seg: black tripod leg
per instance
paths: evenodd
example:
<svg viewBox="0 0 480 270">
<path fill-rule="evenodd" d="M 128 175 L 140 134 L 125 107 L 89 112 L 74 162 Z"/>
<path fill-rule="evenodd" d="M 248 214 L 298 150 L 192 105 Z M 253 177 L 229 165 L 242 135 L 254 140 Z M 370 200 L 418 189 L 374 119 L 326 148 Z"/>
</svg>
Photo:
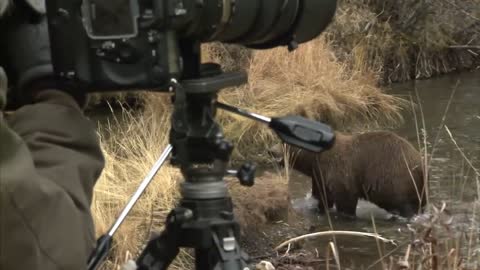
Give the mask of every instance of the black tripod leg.
<svg viewBox="0 0 480 270">
<path fill-rule="evenodd" d="M 196 249 L 195 252 L 195 269 L 204 269 L 209 270 L 213 269 L 214 266 L 216 262 L 214 261 L 215 259 L 215 255 L 211 249 Z"/>
<path fill-rule="evenodd" d="M 136 262 L 137 266 L 137 270 L 166 270 L 178 254 L 179 252 L 178 239 L 179 239 L 178 235 L 179 231 L 178 214 L 176 209 L 172 210 L 167 218 L 166 229 L 157 237 L 149 241 L 147 245 L 138 258 Z"/>
<path fill-rule="evenodd" d="M 179 249 L 176 242 L 176 237 L 172 237 L 167 230 L 158 237 L 148 242 L 147 246 L 142 252 L 138 258 L 136 263 L 137 265 L 137 270 L 166 270 L 178 254 L 179 253 Z"/>
</svg>

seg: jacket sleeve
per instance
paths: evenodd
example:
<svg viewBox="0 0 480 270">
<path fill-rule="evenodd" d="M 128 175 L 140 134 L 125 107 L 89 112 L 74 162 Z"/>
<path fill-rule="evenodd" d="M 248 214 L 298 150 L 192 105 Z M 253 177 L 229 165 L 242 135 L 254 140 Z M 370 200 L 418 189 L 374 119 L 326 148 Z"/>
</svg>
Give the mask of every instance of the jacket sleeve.
<svg viewBox="0 0 480 270">
<path fill-rule="evenodd" d="M 100 175 L 104 165 L 104 161 L 94 127 L 83 115 L 80 109 L 70 97 L 60 91 L 46 91 L 36 104 L 25 106 L 13 114 L 7 121 L 3 119 L 0 123 L 0 269 L 86 269 L 86 262 L 95 242 L 94 229 L 90 209 L 94 184 Z"/>
</svg>

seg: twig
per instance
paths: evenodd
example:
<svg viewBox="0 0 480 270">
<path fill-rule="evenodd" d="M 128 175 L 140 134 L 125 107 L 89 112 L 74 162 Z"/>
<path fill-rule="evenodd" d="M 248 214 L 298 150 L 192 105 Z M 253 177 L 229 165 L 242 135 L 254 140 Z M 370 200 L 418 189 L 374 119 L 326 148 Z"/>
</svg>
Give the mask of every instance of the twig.
<svg viewBox="0 0 480 270">
<path fill-rule="evenodd" d="M 422 121 L 423 131 L 424 157 L 424 165 L 423 163 L 424 169 L 424 186 L 426 186 L 425 191 L 425 195 L 426 201 L 428 204 L 429 194 L 430 194 L 429 187 L 429 181 L 428 183 L 429 175 L 429 164 L 430 160 L 428 158 L 427 131 L 423 109 L 418 91 L 418 90 L 415 86 L 415 92 L 419 107 L 421 119 Z"/>
<path fill-rule="evenodd" d="M 322 236 L 342 235 L 355 236 L 361 236 L 372 237 L 380 240 L 384 242 L 389 243 L 396 246 L 396 244 L 394 240 L 387 239 L 376 234 L 360 232 L 350 231 L 327 231 L 323 232 L 319 232 L 308 234 L 293 238 L 284 242 L 276 247 L 275 250 L 277 250 L 293 242 L 294 242 L 305 239 Z"/>
<path fill-rule="evenodd" d="M 269 258 L 274 257 L 274 255 L 272 252 L 271 254 L 269 253 L 265 254 L 256 256 L 249 258 L 253 261 L 256 261 L 265 259 Z"/>
<path fill-rule="evenodd" d="M 383 256 L 382 250 L 379 243 L 378 239 L 375 239 L 381 261 L 383 269 L 386 269 L 386 267 L 385 263 L 382 258 L 383 258 L 384 254 Z M 375 234 L 378 234 L 375 222 L 373 215 L 371 215 L 372 224 L 374 231 Z"/>
<path fill-rule="evenodd" d="M 414 119 L 415 128 L 417 139 L 417 141 L 419 149 L 423 148 L 421 146 L 421 144 L 420 135 L 418 119 L 415 108 L 415 106 L 412 95 L 410 93 L 409 95 L 410 101 L 412 109 L 412 111 Z"/>
<path fill-rule="evenodd" d="M 329 242 L 329 245 L 331 249 L 334 256 L 334 258 L 336 262 L 338 269 L 341 269 L 340 261 L 338 252 L 336 246 L 333 242 Z"/>
<path fill-rule="evenodd" d="M 393 249 L 384 255 L 382 256 L 384 257 L 380 258 L 367 267 L 366 270 L 373 268 L 374 266 L 383 261 L 383 259 L 387 258 L 389 256 L 407 244 L 409 242 L 403 242 Z"/>
<path fill-rule="evenodd" d="M 467 16 L 475 20 L 480 21 L 480 18 L 478 18 L 471 13 L 466 11 L 466 10 L 460 7 L 456 4 L 450 1 L 445 0 L 445 2 L 446 2 L 457 8 L 457 9 L 463 13 Z"/>
<path fill-rule="evenodd" d="M 407 248 L 407 250 L 405 254 L 404 260 L 407 262 L 408 262 L 411 250 L 411 244 L 409 244 Z"/>
<path fill-rule="evenodd" d="M 472 245 L 473 239 L 475 236 L 475 225 L 477 205 L 475 202 L 473 205 L 472 221 L 469 238 L 468 241 L 468 257 L 467 257 L 470 262 L 471 259 L 473 246 Z"/>
<path fill-rule="evenodd" d="M 480 49 L 480 45 L 452 45 L 447 48 L 458 49 Z"/>
<path fill-rule="evenodd" d="M 459 81 L 458 79 L 451 93 L 444 111 L 441 121 L 439 125 L 438 130 L 432 145 L 432 149 L 430 155 L 430 159 L 428 163 L 430 164 L 432 161 L 434 154 L 440 135 L 441 130 L 445 123 L 447 114 L 448 114 L 449 109 L 453 100 L 453 98 L 457 90 L 460 83 L 460 79 Z"/>
</svg>

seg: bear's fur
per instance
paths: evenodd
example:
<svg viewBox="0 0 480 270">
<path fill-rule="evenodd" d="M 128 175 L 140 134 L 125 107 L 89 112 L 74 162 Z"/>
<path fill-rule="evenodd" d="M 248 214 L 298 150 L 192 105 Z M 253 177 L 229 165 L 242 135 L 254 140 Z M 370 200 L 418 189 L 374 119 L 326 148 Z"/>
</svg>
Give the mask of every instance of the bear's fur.
<svg viewBox="0 0 480 270">
<path fill-rule="evenodd" d="M 365 199 L 390 212 L 406 217 L 410 217 L 422 210 L 425 204 L 424 179 L 424 174 L 421 154 L 406 140 L 391 132 L 385 131 L 379 131 L 353 135 L 336 132 L 336 140 L 331 149 L 318 154 L 290 146 L 288 148 L 290 164 L 294 169 L 312 178 L 312 196 L 319 201 L 319 210 L 323 213 L 335 205 L 338 212 L 350 216 L 355 216 L 358 199 Z"/>
</svg>

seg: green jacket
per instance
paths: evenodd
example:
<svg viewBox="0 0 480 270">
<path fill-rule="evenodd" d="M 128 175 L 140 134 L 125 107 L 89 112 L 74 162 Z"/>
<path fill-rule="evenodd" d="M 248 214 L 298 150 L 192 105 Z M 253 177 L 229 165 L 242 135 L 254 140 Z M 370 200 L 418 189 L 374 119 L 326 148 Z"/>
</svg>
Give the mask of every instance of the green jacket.
<svg viewBox="0 0 480 270">
<path fill-rule="evenodd" d="M 104 160 L 94 127 L 84 116 L 81 110 L 71 97 L 59 91 L 46 91 L 38 96 L 35 104 L 23 107 L 7 117 L 0 112 L 0 270 L 63 269 L 67 270 L 86 269 L 87 259 L 95 244 L 94 228 L 90 210 L 93 188 L 104 166 Z M 6 79 L 0 73 L 0 106 L 5 106 Z"/>
</svg>

